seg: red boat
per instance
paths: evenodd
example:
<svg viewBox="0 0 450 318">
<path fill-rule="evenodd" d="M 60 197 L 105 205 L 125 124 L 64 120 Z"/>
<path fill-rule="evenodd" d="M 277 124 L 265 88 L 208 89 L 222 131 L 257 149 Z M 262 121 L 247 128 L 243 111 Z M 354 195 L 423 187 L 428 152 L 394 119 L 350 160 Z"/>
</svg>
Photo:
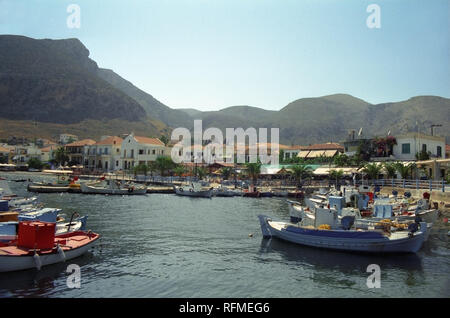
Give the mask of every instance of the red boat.
<svg viewBox="0 0 450 318">
<path fill-rule="evenodd" d="M 256 192 L 243 192 L 243 197 L 260 197 L 260 195 L 261 195 L 259 191 L 254 191 Z"/>
<path fill-rule="evenodd" d="M 100 235 L 95 233 L 82 231 L 73 232 L 55 236 L 55 223 L 39 222 L 19 222 L 19 230 L 18 239 L 7 243 L 0 243 L 0 272 L 8 272 L 36 268 L 39 270 L 43 266 L 66 261 L 82 255 L 99 239 Z"/>
</svg>

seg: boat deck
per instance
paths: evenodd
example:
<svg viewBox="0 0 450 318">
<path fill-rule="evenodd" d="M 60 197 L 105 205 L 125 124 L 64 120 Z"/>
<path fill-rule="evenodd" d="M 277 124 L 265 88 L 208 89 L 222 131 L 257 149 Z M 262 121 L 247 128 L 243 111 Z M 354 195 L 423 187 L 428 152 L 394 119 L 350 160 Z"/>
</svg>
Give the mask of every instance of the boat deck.
<svg viewBox="0 0 450 318">
<path fill-rule="evenodd" d="M 88 234 L 83 232 L 74 232 L 61 235 L 55 238 L 54 245 L 59 244 L 63 251 L 66 251 L 76 249 L 98 239 L 100 235 L 92 233 Z M 34 249 L 19 247 L 16 245 L 12 245 L 4 244 L 0 243 L 0 255 L 5 256 L 26 256 L 34 253 Z M 55 253 L 57 249 L 53 248 L 54 249 L 38 250 L 38 254 L 42 255 L 47 254 Z"/>
</svg>

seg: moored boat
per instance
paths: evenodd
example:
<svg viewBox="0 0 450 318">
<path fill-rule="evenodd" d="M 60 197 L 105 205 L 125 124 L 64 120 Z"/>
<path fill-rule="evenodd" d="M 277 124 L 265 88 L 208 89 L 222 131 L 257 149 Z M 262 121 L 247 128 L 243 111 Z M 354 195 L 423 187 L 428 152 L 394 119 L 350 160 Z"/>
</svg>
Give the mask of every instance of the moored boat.
<svg viewBox="0 0 450 318">
<path fill-rule="evenodd" d="M 132 184 L 122 184 L 121 182 L 113 180 L 107 180 L 106 183 L 81 183 L 81 192 L 84 194 L 97 194 L 120 195 L 143 195 L 147 193 L 147 186 L 139 186 Z"/>
<path fill-rule="evenodd" d="M 54 236 L 54 226 L 38 222 L 33 222 L 33 225 L 27 225 L 31 228 L 39 226 L 43 229 L 36 232 L 46 236 L 40 238 L 39 244 L 32 240 L 23 232 L 19 229 L 19 236 L 18 240 L 8 243 L 0 243 L 0 272 L 7 272 L 23 270 L 35 268 L 39 270 L 41 267 L 73 259 L 82 255 L 100 238 L 99 234 L 82 231 L 73 232 Z"/>
<path fill-rule="evenodd" d="M 265 238 L 274 237 L 293 243 L 315 247 L 337 250 L 370 253 L 415 253 L 422 247 L 427 231 L 427 225 L 424 221 L 420 223 L 420 229 L 415 230 L 412 226 L 410 231 L 399 231 L 388 234 L 380 231 L 367 231 L 347 229 L 332 229 L 324 225 L 316 227 L 304 226 L 287 222 L 275 221 L 268 217 L 263 215 L 258 215 L 262 233 Z"/>
<path fill-rule="evenodd" d="M 203 188 L 198 185 L 191 183 L 190 185 L 174 186 L 175 193 L 180 196 L 200 197 L 207 198 L 211 198 L 213 194 L 213 188 L 207 189 L 209 190 L 204 190 Z"/>
</svg>

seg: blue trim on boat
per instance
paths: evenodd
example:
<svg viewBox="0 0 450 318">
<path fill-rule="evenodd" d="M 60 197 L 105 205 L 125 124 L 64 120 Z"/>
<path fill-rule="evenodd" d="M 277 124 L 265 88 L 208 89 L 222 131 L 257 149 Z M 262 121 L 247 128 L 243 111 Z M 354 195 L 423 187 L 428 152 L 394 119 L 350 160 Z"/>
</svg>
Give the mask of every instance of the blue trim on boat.
<svg viewBox="0 0 450 318">
<path fill-rule="evenodd" d="M 379 239 L 384 237 L 383 233 L 378 232 L 356 231 L 348 231 L 344 230 L 340 231 L 332 230 L 307 229 L 299 227 L 291 226 L 286 227 L 286 231 L 298 234 L 315 236 L 328 237 L 341 238 L 364 239 Z"/>
</svg>

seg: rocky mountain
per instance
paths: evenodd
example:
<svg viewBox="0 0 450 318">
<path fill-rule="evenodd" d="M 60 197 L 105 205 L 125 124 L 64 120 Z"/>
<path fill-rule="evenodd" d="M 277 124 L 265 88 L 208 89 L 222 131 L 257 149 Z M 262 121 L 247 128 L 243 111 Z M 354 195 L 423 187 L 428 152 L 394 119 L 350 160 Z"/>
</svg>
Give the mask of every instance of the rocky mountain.
<svg viewBox="0 0 450 318">
<path fill-rule="evenodd" d="M 304 98 L 293 101 L 278 111 L 272 111 L 250 106 L 233 106 L 217 111 L 201 111 L 194 109 L 172 109 L 111 70 L 99 68 L 94 60 L 89 59 L 89 50 L 77 39 L 57 40 L 37 40 L 21 36 L 0 35 L 0 137 L 29 134 L 47 136 L 51 133 L 65 130 L 86 137 L 95 138 L 105 134 L 124 133 L 132 131 L 155 136 L 162 134 L 169 135 L 172 128 L 181 127 L 192 129 L 194 119 L 203 119 L 203 129 L 210 127 L 220 128 L 225 133 L 225 128 L 273 128 L 280 128 L 280 142 L 284 144 L 306 144 L 318 142 L 338 142 L 346 139 L 349 131 L 363 129 L 363 135 L 369 137 L 386 135 L 389 130 L 393 135 L 413 131 L 430 133 L 432 124 L 442 124 L 435 133 L 450 137 L 450 99 L 434 96 L 418 96 L 399 102 L 372 104 L 350 95 L 337 94 L 313 98 Z"/>
<path fill-rule="evenodd" d="M 357 130 L 363 128 L 363 135 L 368 137 L 379 136 L 385 136 L 390 130 L 392 134 L 399 134 L 411 131 L 419 131 L 429 134 L 431 124 L 443 124 L 435 132 L 443 136 L 450 137 L 450 99 L 433 96 L 418 96 L 402 102 L 378 104 L 374 105 L 353 96 L 344 94 L 336 94 L 314 98 L 304 98 L 292 102 L 279 111 L 269 111 L 255 107 L 243 106 L 235 106 L 213 112 L 195 112 L 187 110 L 190 115 L 194 114 L 198 118 L 203 119 L 203 127 L 217 127 L 223 130 L 228 127 L 253 127 L 280 128 L 280 142 L 284 144 L 308 144 L 318 142 L 338 142 L 346 139 L 350 130 Z"/>
<path fill-rule="evenodd" d="M 21 36 L 7 35 L 0 35 L 0 118 L 8 120 L 17 120 L 59 124 L 77 124 L 87 120 L 102 121 L 117 120 L 130 123 L 130 131 L 134 123 L 152 122 L 147 131 L 154 133 L 165 125 L 150 117 L 138 102 L 98 76 L 99 69 L 96 63 L 89 58 L 89 51 L 78 39 L 54 40 L 45 39 L 37 40 Z"/>
</svg>

